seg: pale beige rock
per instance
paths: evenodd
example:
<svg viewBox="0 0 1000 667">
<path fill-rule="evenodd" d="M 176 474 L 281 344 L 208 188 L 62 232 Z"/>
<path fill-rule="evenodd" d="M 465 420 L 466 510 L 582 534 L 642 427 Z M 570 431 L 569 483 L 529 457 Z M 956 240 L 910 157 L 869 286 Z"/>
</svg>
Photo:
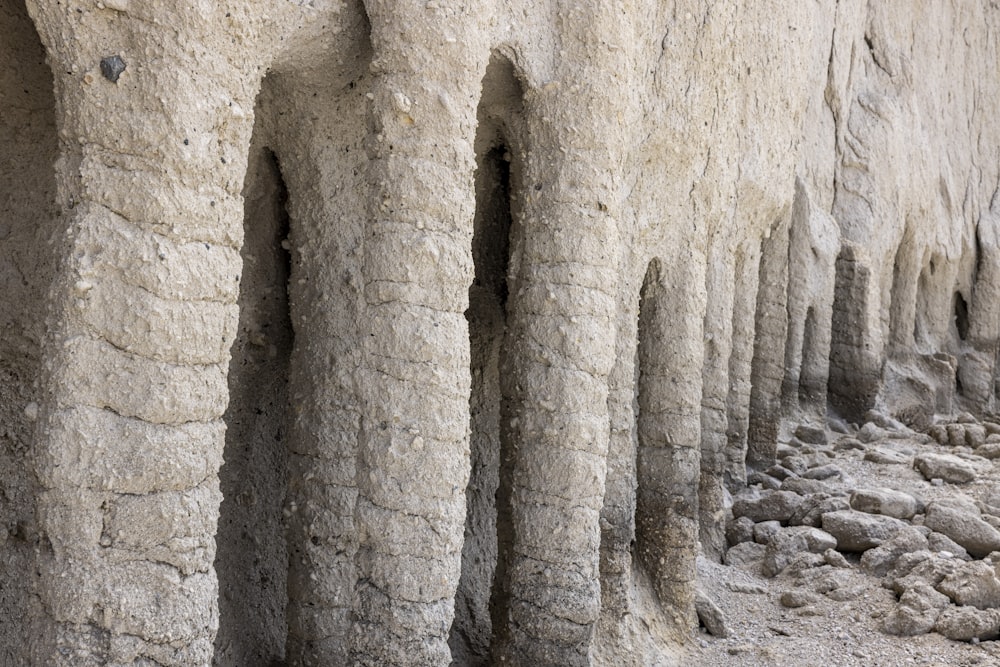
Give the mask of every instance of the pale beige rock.
<svg viewBox="0 0 1000 667">
<path fill-rule="evenodd" d="M 890 465 L 913 458 L 887 443 L 965 410 L 942 440 L 975 448 L 997 429 L 977 417 L 995 412 L 1000 305 L 1000 126 L 986 101 L 1000 99 L 996 8 L 981 2 L 652 3 L 296 1 L 180 2 L 0 0 L 0 528 L 0 660 L 35 665 L 472 664 L 646 665 L 674 661 L 682 637 L 695 625 L 695 554 L 722 557 L 731 494 L 777 462 L 824 480 L 782 479 L 782 488 L 833 495 L 847 483 L 814 448 L 826 433 L 800 424 L 869 424 L 846 445 Z M 777 520 L 816 523 L 836 502 L 782 507 Z M 826 567 L 813 553 L 797 566 Z"/>
<path fill-rule="evenodd" d="M 947 608 L 950 602 L 947 597 L 926 584 L 918 584 L 905 590 L 901 596 L 898 605 L 884 620 L 884 630 L 889 634 L 901 636 L 913 636 L 927 633 L 933 629 L 943 609 Z"/>
</svg>

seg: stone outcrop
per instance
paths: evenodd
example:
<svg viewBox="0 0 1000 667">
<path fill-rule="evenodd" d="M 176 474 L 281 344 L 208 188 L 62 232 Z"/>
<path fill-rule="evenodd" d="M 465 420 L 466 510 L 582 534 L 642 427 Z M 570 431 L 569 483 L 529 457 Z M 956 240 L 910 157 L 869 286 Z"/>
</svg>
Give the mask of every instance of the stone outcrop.
<svg viewBox="0 0 1000 667">
<path fill-rule="evenodd" d="M 851 442 L 884 461 L 913 459 L 882 441 L 878 429 L 931 427 L 934 413 L 994 413 L 1000 333 L 1000 162 L 998 6 L 977 1 L 600 3 L 539 0 L 469 5 L 348 0 L 209 2 L 0 0 L 0 641 L 0 663 L 45 665 L 410 665 L 485 664 L 576 665 L 653 661 L 634 643 L 638 587 L 653 590 L 663 621 L 682 638 L 696 623 L 695 556 L 723 557 L 730 494 L 746 487 L 748 470 L 788 507 L 768 519 L 816 527 L 831 513 L 857 518 L 846 497 L 820 495 L 843 472 L 817 459 L 829 407 L 844 428 L 884 416 Z M 926 592 L 909 594 L 893 630 L 905 635 L 931 628 L 961 638 L 997 636 L 995 613 L 945 610 Z M 956 419 L 931 433 L 941 445 L 990 452 L 991 423 Z M 793 453 L 779 451 L 782 419 L 804 422 Z M 980 557 L 991 543 L 946 531 L 939 531 Z M 824 560 L 825 541 L 788 558 Z M 974 630 L 959 628 L 962 614 L 976 616 Z"/>
</svg>

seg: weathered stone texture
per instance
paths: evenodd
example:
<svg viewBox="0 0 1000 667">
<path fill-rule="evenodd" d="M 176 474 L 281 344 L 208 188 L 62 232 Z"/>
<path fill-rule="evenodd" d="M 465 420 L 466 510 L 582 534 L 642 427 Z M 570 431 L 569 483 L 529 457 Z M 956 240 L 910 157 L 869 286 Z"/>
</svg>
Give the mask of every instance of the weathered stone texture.
<svg viewBox="0 0 1000 667">
<path fill-rule="evenodd" d="M 648 664 L 655 661 L 635 640 L 637 586 L 652 589 L 666 623 L 682 635 L 696 624 L 695 557 L 723 558 L 729 493 L 753 481 L 806 491 L 805 459 L 779 458 L 782 418 L 823 425 L 829 408 L 848 425 L 879 413 L 923 429 L 936 413 L 995 411 L 1000 320 L 1000 128 L 992 102 L 1000 98 L 999 9 L 990 3 L 885 1 L 608 3 L 541 0 L 475 4 L 314 1 L 181 2 L 0 0 L 0 662 L 43 665 L 315 665 Z M 901 635 L 962 620 L 917 598 L 886 624 Z M 946 443 L 986 447 L 986 426 L 935 430 Z M 889 516 L 915 512 L 884 494 L 851 503 Z M 975 518 L 960 514 L 937 528 L 976 555 L 991 549 L 947 528 Z M 810 501 L 775 519 L 817 524 L 819 503 Z M 908 462 L 899 452 L 873 448 L 867 455 Z M 992 616 L 973 636 L 995 636 Z M 838 472 L 811 462 L 813 478 Z M 855 512 L 854 522 L 892 519 Z"/>
</svg>

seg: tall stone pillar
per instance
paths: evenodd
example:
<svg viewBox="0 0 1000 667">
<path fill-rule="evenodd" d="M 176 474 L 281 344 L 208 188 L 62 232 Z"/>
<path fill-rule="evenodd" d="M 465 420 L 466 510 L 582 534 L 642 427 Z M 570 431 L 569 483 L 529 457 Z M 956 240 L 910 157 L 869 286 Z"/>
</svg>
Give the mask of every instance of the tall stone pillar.
<svg viewBox="0 0 1000 667">
<path fill-rule="evenodd" d="M 752 387 L 751 380 L 755 335 L 754 327 L 748 325 L 754 321 L 756 311 L 761 247 L 759 239 L 749 239 L 737 252 L 736 267 L 735 294 L 732 318 L 733 343 L 729 363 L 729 393 L 727 399 L 728 428 L 725 461 L 723 475 L 725 485 L 731 492 L 745 486 L 750 404 Z"/>
<path fill-rule="evenodd" d="M 724 503 L 723 479 L 729 423 L 730 366 L 735 334 L 733 316 L 736 278 L 730 258 L 734 253 L 733 245 L 729 240 L 716 238 L 709 249 L 707 273 L 707 291 L 709 295 L 705 317 L 705 342 L 703 368 L 701 423 L 701 453 L 699 487 L 700 543 L 705 553 L 716 561 L 721 560 L 725 547 L 723 507 Z"/>
<path fill-rule="evenodd" d="M 510 488 L 512 542 L 502 570 L 506 576 L 494 622 L 494 660 L 504 664 L 587 665 L 590 641 L 600 610 L 599 550 L 609 436 L 608 385 L 616 348 L 618 238 L 622 199 L 620 153 L 626 128 L 612 120 L 622 111 L 618 92 L 621 51 L 597 50 L 599 25 L 608 39 L 618 39 L 622 19 L 611 8 L 583 3 L 562 7 L 565 22 L 560 54 L 548 83 L 525 94 L 525 111 L 531 148 L 524 180 L 523 238 L 514 242 L 508 310 L 508 360 L 511 373 L 505 395 L 514 397 L 512 425 L 515 453 Z"/>
<path fill-rule="evenodd" d="M 765 468 L 775 463 L 781 412 L 781 388 L 784 375 L 784 362 L 788 323 L 787 309 L 789 220 L 787 216 L 776 224 L 762 244 L 756 306 L 754 352 L 752 361 L 748 437 L 747 463 L 757 468 Z"/>
<path fill-rule="evenodd" d="M 640 310 L 639 355 L 637 490 L 636 511 L 636 548 L 638 559 L 649 575 L 664 610 L 680 629 L 685 632 L 696 625 L 694 610 L 695 559 L 698 552 L 699 515 L 698 511 L 701 443 L 702 356 L 705 296 L 705 263 L 692 255 L 690 249 L 680 249 L 678 255 L 665 262 L 653 260 L 647 273 Z"/>
<path fill-rule="evenodd" d="M 53 287 L 35 464 L 41 489 L 38 504 L 43 543 L 39 556 L 40 596 L 48 626 L 32 657 L 36 665 L 130 665 L 139 662 L 193 666 L 209 664 L 217 622 L 217 582 L 212 566 L 220 496 L 217 475 L 223 449 L 229 351 L 236 327 L 243 216 L 241 196 L 257 81 L 254 61 L 232 50 L 230 40 L 244 28 L 222 9 L 177 7 L 173 15 L 130 13 L 75 3 L 29 2 L 55 73 L 60 145 L 57 180 L 66 229 L 61 241 L 62 267 Z"/>
<path fill-rule="evenodd" d="M 361 395 L 363 405 L 355 518 L 359 541 L 356 562 L 359 581 L 351 646 L 351 660 L 360 665 L 441 665 L 449 663 L 448 636 L 460 574 L 462 543 L 466 516 L 465 491 L 469 476 L 469 336 L 465 313 L 473 270 L 471 244 L 475 200 L 474 191 L 476 105 L 489 54 L 482 40 L 483 16 L 476 5 L 399 3 L 377 0 L 367 3 L 372 32 L 373 55 L 371 164 L 368 181 L 373 185 L 364 240 L 363 272 L 366 325 Z"/>
<path fill-rule="evenodd" d="M 285 522 L 288 545 L 288 630 L 285 661 L 296 666 L 347 664 L 357 571 L 355 563 L 358 539 L 355 522 L 358 444 L 362 411 L 356 377 L 364 361 L 363 247 L 369 194 L 364 149 L 367 136 L 366 99 L 362 85 L 331 90 L 314 81 L 288 77 L 274 92 L 275 112 L 286 111 L 281 102 L 298 92 L 297 103 L 283 118 L 295 118 L 280 127 L 275 145 L 289 191 L 290 245 L 294 252 L 288 288 L 295 343 L 288 372 L 291 390 L 288 443 L 289 469 Z M 337 108 L 350 108 L 350 113 L 334 113 Z"/>
</svg>

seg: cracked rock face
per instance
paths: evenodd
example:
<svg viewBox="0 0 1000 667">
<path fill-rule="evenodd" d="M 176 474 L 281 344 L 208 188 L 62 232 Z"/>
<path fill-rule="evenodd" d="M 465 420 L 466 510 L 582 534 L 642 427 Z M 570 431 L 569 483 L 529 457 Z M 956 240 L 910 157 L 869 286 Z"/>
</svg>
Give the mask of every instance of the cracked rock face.
<svg viewBox="0 0 1000 667">
<path fill-rule="evenodd" d="M 699 617 L 720 635 L 732 632 L 711 601 L 697 595 L 696 556 L 736 563 L 769 558 L 774 573 L 851 565 L 838 551 L 881 549 L 904 521 L 927 530 L 927 548 L 980 559 L 999 547 L 991 510 L 943 504 L 855 485 L 841 458 L 917 469 L 940 486 L 988 479 L 1000 447 L 996 389 L 1000 310 L 1000 125 L 989 102 L 1000 98 L 997 7 L 982 2 L 640 3 L 627 6 L 542 0 L 474 4 L 248 0 L 242 3 L 0 0 L 0 664 L 294 665 L 671 664 Z M 997 633 L 991 610 L 942 611 L 914 592 L 897 626 L 983 640 Z M 894 568 L 920 550 L 888 555 L 872 568 Z"/>
</svg>

